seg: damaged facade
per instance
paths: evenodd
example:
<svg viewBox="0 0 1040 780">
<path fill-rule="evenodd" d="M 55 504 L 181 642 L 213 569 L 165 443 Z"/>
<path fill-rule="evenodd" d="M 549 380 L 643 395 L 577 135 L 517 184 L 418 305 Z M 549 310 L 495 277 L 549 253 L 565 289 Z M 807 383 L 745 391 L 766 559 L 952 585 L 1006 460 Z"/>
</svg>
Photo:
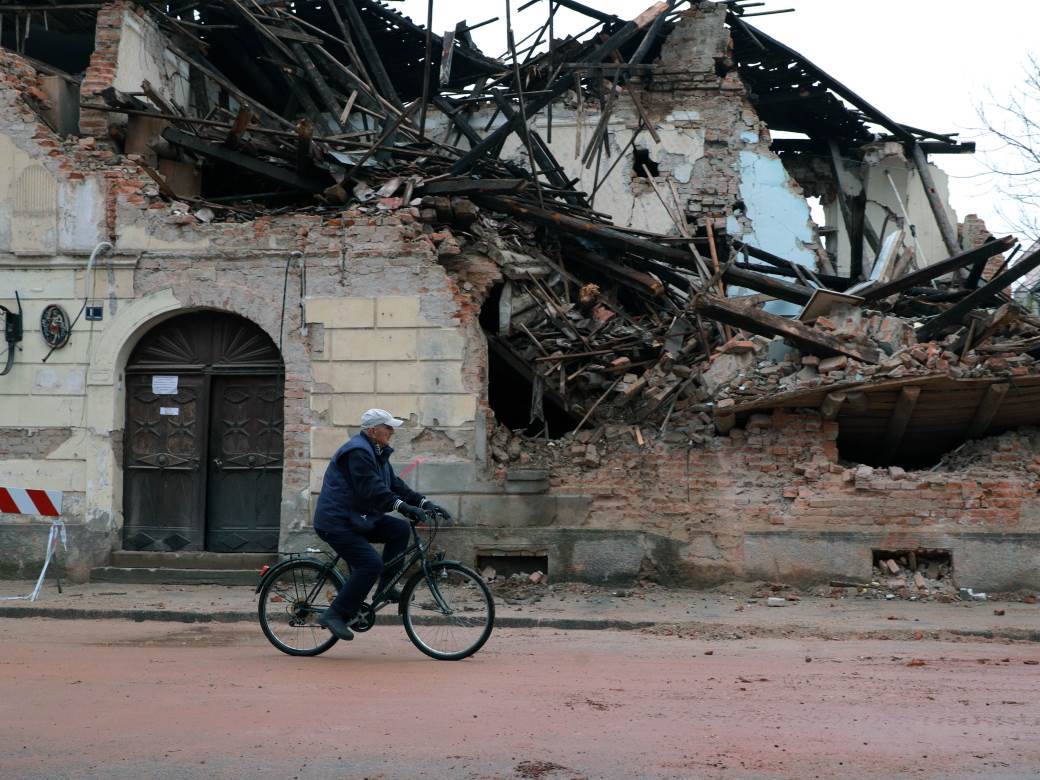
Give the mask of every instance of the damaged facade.
<svg viewBox="0 0 1040 780">
<path fill-rule="evenodd" d="M 309 519 L 328 457 L 353 432 L 363 409 L 381 405 L 409 422 L 395 436 L 397 471 L 456 515 L 448 553 L 470 561 L 532 558 L 555 579 L 711 582 L 740 577 L 812 581 L 869 578 L 875 551 L 946 550 L 964 584 L 992 590 L 1037 586 L 1038 377 L 1031 352 L 1040 346 L 1040 323 L 1008 298 L 1010 284 L 1040 263 L 969 217 L 959 227 L 946 198 L 944 175 L 924 154 L 971 152 L 970 143 L 897 124 L 808 61 L 747 24 L 739 3 L 661 2 L 630 23 L 569 1 L 558 5 L 590 16 L 597 29 L 512 65 L 477 52 L 464 25 L 427 43 L 425 31 L 374 1 L 325 3 L 205 2 L 182 14 L 168 4 L 120 2 L 53 12 L 6 14 L 0 56 L 0 303 L 22 316 L 22 339 L 10 341 L 0 382 L 0 486 L 63 490 L 70 577 L 135 563 L 134 553 L 272 553 L 314 545 Z M 35 576 L 48 529 L 21 514 L 0 514 L 0 574 Z M 41 316 L 54 303 L 75 320 L 66 344 L 52 310 L 50 344 L 41 333 Z M 815 223 L 808 198 L 819 198 L 826 224 Z M 378 50 L 409 53 L 381 63 Z"/>
</svg>

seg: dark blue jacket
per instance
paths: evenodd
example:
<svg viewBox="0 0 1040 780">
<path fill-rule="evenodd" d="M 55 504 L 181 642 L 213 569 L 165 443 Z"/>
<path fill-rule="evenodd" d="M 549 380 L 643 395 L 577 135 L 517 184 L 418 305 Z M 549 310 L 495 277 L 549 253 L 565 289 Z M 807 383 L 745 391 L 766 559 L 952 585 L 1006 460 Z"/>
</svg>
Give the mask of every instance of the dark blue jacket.
<svg viewBox="0 0 1040 780">
<path fill-rule="evenodd" d="M 398 500 L 418 506 L 424 497 L 409 488 L 394 472 L 389 462 L 393 449 L 387 445 L 378 455 L 374 445 L 362 432 L 353 437 L 337 450 L 327 468 L 315 510 L 314 529 L 331 530 L 344 527 L 360 532 L 371 531 L 376 516 L 393 510 Z"/>
</svg>

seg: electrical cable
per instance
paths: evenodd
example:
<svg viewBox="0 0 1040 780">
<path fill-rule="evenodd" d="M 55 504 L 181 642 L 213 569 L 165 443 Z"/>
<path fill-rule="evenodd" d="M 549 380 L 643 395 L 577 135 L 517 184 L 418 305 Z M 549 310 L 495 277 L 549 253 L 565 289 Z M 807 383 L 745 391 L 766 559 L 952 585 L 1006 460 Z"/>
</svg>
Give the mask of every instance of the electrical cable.
<svg viewBox="0 0 1040 780">
<path fill-rule="evenodd" d="M 113 245 L 109 242 L 105 241 L 99 243 L 94 249 L 89 257 L 84 276 L 84 298 L 80 309 L 76 316 L 69 325 L 68 334 L 65 344 L 70 340 L 75 326 L 84 312 L 91 293 L 94 287 L 94 280 L 92 273 L 96 259 L 101 251 L 108 252 L 113 250 Z M 54 345 L 43 358 L 41 362 L 45 363 L 51 355 L 58 347 Z"/>
<path fill-rule="evenodd" d="M 300 250 L 294 250 L 289 256 L 286 261 L 283 280 L 283 290 L 281 311 L 279 327 L 279 333 L 278 346 L 280 352 L 282 348 L 287 295 L 288 275 L 293 260 L 304 256 Z M 302 290 L 301 293 L 301 319 L 303 312 Z M 301 291 L 302 289 L 302 283 L 305 276 L 301 276 Z"/>
</svg>

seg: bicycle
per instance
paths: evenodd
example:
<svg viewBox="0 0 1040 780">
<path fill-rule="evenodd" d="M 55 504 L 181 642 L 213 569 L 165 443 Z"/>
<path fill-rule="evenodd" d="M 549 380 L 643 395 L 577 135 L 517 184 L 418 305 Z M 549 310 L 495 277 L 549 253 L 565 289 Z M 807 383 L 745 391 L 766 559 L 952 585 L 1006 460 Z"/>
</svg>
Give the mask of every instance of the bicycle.
<svg viewBox="0 0 1040 780">
<path fill-rule="evenodd" d="M 356 616 L 349 624 L 354 632 L 366 632 L 374 626 L 376 613 L 392 602 L 385 598 L 391 589 L 416 567 L 402 587 L 398 610 L 408 637 L 420 651 L 437 660 L 461 660 L 474 654 L 486 643 L 493 629 L 495 609 L 490 589 L 478 573 L 458 561 L 444 560 L 442 554 L 433 555 L 430 551 L 440 525 L 440 518 L 427 512 L 428 537 L 424 540 L 417 529 L 422 520 L 411 520 L 412 542 L 406 550 L 387 564 L 386 569 L 406 560 L 397 575 L 377 591 L 370 602 L 364 602 Z M 334 599 L 346 580 L 337 566 L 342 557 L 316 548 L 309 548 L 303 553 L 289 553 L 280 563 L 262 568 L 255 592 L 259 594 L 258 614 L 262 630 L 270 642 L 282 652 L 295 656 L 317 656 L 335 645 L 339 638 L 317 623 L 317 619 Z M 317 559 L 313 554 L 322 554 L 326 560 Z"/>
</svg>

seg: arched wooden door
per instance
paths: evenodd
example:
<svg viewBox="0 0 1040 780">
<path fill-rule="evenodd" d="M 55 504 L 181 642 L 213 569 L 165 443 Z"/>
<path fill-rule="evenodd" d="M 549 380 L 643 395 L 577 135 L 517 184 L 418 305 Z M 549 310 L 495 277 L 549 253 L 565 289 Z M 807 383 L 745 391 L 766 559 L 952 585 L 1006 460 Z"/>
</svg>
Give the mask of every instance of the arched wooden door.
<svg viewBox="0 0 1040 780">
<path fill-rule="evenodd" d="M 132 353 L 126 371 L 126 423 L 124 457 L 124 549 L 164 551 L 276 552 L 279 534 L 283 444 L 284 367 L 277 347 L 259 327 L 241 316 L 204 310 L 168 319 L 144 336 Z"/>
</svg>

